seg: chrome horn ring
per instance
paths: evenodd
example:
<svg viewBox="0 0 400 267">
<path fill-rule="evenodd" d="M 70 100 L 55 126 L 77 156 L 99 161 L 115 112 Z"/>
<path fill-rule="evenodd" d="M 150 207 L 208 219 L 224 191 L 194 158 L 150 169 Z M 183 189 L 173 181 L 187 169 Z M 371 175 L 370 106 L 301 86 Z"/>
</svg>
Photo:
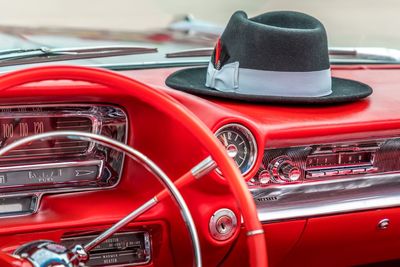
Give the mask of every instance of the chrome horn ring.
<svg viewBox="0 0 400 267">
<path fill-rule="evenodd" d="M 91 141 L 111 148 L 124 153 L 143 166 L 155 176 L 168 190 L 177 203 L 180 209 L 191 238 L 194 255 L 194 266 L 200 267 L 202 266 L 200 245 L 195 224 L 187 205 L 179 191 L 171 180 L 155 163 L 142 153 L 127 145 L 107 137 L 101 135 L 90 133 L 75 131 L 53 131 L 49 132 L 25 137 L 14 142 L 0 149 L 0 156 L 3 156 L 14 149 L 35 141 L 42 141 L 57 137 L 64 137 L 75 140 Z M 104 232 L 91 242 L 83 247 L 79 245 L 79 253 L 82 253 L 81 249 L 88 251 L 100 243 L 124 226 L 128 217 L 136 211 L 136 210 L 118 222 L 113 226 Z M 73 257 L 68 256 L 70 261 L 66 266 L 71 267 L 78 266 L 72 262 L 78 262 L 86 260 L 84 254 L 80 256 L 77 251 L 73 251 Z M 33 266 L 44 266 L 39 263 Z M 64 253 L 61 257 L 65 258 Z M 133 215 L 131 219 L 135 218 Z"/>
</svg>

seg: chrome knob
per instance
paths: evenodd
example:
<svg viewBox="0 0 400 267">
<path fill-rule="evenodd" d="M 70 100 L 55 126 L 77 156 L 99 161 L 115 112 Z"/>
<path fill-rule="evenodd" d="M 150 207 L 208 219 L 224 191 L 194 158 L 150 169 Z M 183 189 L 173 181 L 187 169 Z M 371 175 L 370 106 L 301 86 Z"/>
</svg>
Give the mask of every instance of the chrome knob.
<svg viewBox="0 0 400 267">
<path fill-rule="evenodd" d="M 269 183 L 271 179 L 270 173 L 267 170 L 263 170 L 258 176 L 258 180 L 260 184 L 265 185 Z"/>
<path fill-rule="evenodd" d="M 293 166 L 291 162 L 284 162 L 280 168 L 280 178 L 286 181 L 293 182 L 298 181 L 301 175 L 301 172 L 299 168 L 295 166 Z"/>
<path fill-rule="evenodd" d="M 286 156 L 281 156 L 271 161 L 271 162 L 268 167 L 268 169 L 271 175 L 271 180 L 276 183 L 281 183 L 294 182 L 298 181 L 301 177 L 301 169 L 294 165 L 294 164 L 290 158 Z"/>
</svg>

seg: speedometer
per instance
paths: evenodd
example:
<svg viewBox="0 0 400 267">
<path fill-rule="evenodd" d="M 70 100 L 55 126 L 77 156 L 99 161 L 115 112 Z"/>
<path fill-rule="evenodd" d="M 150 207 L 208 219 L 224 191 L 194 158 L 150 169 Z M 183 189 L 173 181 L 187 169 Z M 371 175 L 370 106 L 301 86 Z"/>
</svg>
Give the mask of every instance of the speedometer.
<svg viewBox="0 0 400 267">
<path fill-rule="evenodd" d="M 250 130 L 243 126 L 244 125 L 234 123 L 225 125 L 216 131 L 215 135 L 226 149 L 228 156 L 232 158 L 236 163 L 240 170 L 243 175 L 247 174 L 251 170 L 255 163 L 256 159 L 257 151 L 257 147 L 255 139 Z"/>
</svg>

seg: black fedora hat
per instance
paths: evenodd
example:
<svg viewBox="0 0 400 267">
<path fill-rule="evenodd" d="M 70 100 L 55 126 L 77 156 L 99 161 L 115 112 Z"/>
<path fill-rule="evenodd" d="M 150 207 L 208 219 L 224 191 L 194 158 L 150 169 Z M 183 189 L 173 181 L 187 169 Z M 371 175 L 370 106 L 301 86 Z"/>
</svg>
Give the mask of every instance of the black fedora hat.
<svg viewBox="0 0 400 267">
<path fill-rule="evenodd" d="M 244 11 L 239 11 L 233 14 L 228 24 L 216 45 L 208 67 L 189 68 L 180 70 L 170 75 L 166 81 L 167 85 L 173 88 L 195 94 L 227 98 L 252 102 L 266 102 L 304 104 L 330 104 L 355 101 L 367 97 L 372 93 L 372 89 L 366 84 L 351 80 L 331 77 L 326 30 L 321 22 L 313 17 L 299 12 L 285 11 L 269 12 L 249 19 Z"/>
</svg>

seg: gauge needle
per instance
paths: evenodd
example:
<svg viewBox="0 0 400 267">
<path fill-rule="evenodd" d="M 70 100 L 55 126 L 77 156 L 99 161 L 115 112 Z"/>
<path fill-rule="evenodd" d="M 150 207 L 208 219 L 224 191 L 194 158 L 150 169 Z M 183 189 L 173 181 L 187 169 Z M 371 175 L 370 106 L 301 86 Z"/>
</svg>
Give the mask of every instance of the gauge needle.
<svg viewBox="0 0 400 267">
<path fill-rule="evenodd" d="M 229 147 L 227 146 L 229 145 L 225 134 L 222 135 L 223 142 L 225 147 Z"/>
</svg>

